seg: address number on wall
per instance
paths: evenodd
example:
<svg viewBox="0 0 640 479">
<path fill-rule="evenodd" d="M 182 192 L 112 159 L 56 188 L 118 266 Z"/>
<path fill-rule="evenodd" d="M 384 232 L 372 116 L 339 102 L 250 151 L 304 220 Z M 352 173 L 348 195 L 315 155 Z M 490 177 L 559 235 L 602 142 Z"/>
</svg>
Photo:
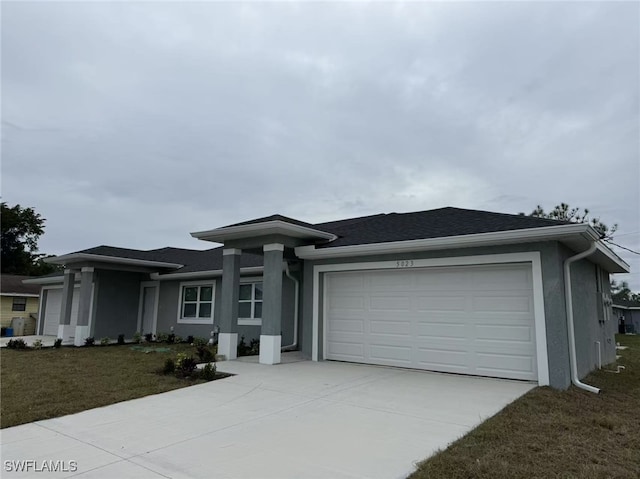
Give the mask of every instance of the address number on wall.
<svg viewBox="0 0 640 479">
<path fill-rule="evenodd" d="M 396 267 L 399 268 L 406 268 L 413 267 L 414 265 L 414 260 L 402 260 L 396 262 Z"/>
</svg>

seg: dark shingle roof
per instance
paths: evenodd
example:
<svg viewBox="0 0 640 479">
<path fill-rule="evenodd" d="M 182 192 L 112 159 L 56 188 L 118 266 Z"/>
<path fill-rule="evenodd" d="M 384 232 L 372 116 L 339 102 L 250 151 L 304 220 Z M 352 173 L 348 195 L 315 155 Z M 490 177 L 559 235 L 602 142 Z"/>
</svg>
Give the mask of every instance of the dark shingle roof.
<svg viewBox="0 0 640 479">
<path fill-rule="evenodd" d="M 318 224 L 317 228 L 328 231 L 338 236 L 337 240 L 318 246 L 326 248 L 351 245 L 403 241 L 483 233 L 504 231 L 561 225 L 566 223 L 554 220 L 520 215 L 506 214 L 447 207 L 438 209 L 411 213 L 392 213 Z"/>
<path fill-rule="evenodd" d="M 38 295 L 40 291 L 40 285 L 23 284 L 21 281 L 32 278 L 30 276 L 20 275 L 14 275 L 2 274 L 0 280 L 0 291 L 4 294 L 31 294 Z"/>
<path fill-rule="evenodd" d="M 341 246 L 402 241 L 505 231 L 562 225 L 567 223 L 559 221 L 534 217 L 448 207 L 420 212 L 379 214 L 368 216 L 314 224 L 306 223 L 280 215 L 274 215 L 231 225 L 236 226 L 261 223 L 278 220 L 335 234 L 338 238 L 333 241 L 316 245 L 322 248 L 328 248 Z M 205 250 L 194 250 L 169 247 L 145 251 L 107 246 L 99 246 L 76 252 L 81 253 L 180 264 L 185 266 L 176 270 L 167 271 L 167 273 L 184 273 L 222 269 L 222 247 Z M 263 259 L 262 255 L 243 252 L 241 259 L 241 267 L 263 266 Z"/>
<path fill-rule="evenodd" d="M 613 301 L 613 305 L 614 307 L 619 306 L 623 307 L 640 308 L 640 301 L 634 301 L 623 299 L 614 299 Z"/>
</svg>

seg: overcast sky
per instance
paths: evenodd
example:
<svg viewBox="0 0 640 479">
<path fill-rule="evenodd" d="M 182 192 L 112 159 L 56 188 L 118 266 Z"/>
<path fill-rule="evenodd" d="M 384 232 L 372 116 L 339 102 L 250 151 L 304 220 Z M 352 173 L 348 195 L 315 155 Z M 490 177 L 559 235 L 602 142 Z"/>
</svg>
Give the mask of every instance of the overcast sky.
<svg viewBox="0 0 640 479">
<path fill-rule="evenodd" d="M 152 3 L 2 2 L 2 200 L 35 208 L 47 221 L 39 250 L 53 255 L 104 244 L 143 249 L 171 246 L 201 249 L 213 246 L 191 238 L 188 233 L 277 213 L 312 223 L 383 212 L 405 212 L 452 206 L 509 213 L 529 212 L 538 204 L 548 209 L 561 202 L 589 208 L 607 224 L 619 223 L 616 243 L 640 251 L 640 2 L 363 3 Z M 640 256 L 615 249 L 634 269 L 632 275 L 619 275 L 640 291 Z"/>
</svg>

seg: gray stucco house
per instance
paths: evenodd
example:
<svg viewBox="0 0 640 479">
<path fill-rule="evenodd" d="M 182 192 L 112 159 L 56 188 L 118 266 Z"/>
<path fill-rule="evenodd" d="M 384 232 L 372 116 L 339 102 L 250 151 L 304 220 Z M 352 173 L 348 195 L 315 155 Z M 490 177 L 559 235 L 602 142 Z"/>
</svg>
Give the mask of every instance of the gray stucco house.
<svg viewBox="0 0 640 479">
<path fill-rule="evenodd" d="M 176 334 L 208 337 L 213 328 L 219 328 L 219 353 L 234 360 L 239 337 L 260 338 L 260 363 L 279 364 L 281 349 L 298 349 L 310 359 L 344 361 L 532 381 L 564 389 L 600 365 L 614 361 L 617 323 L 611 312 L 609 273 L 628 272 L 630 267 L 602 242 L 592 226 L 531 217 L 453 208 L 410 213 L 391 213 L 314 224 L 276 215 L 191 234 L 194 238 L 224 245 L 204 251 L 169 248 L 145 251 L 101 246 L 52 258 L 50 262 L 65 265 L 64 275 L 30 280 L 42 284 L 38 333 L 61 336 L 66 343 L 83 344 L 83 338 L 168 332 L 172 326 Z"/>
<path fill-rule="evenodd" d="M 619 332 L 623 332 L 627 334 L 640 334 L 640 301 L 633 301 L 618 299 L 613 300 L 613 315 L 618 321 Z"/>
</svg>

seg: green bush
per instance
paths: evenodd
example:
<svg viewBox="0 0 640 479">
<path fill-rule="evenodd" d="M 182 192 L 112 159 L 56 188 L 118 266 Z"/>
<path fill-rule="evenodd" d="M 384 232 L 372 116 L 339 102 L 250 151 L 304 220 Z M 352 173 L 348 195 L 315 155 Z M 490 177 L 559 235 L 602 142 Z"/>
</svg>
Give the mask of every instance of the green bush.
<svg viewBox="0 0 640 479">
<path fill-rule="evenodd" d="M 199 358 L 200 362 L 204 362 L 208 363 L 213 361 L 215 360 L 215 356 L 213 352 L 206 346 L 197 346 L 196 349 L 197 354 Z"/>
<path fill-rule="evenodd" d="M 164 333 L 159 333 L 156 337 L 156 342 L 163 343 L 164 343 L 168 342 L 169 336 L 168 334 Z"/>
<path fill-rule="evenodd" d="M 199 377 L 207 381 L 211 381 L 215 379 L 216 375 L 216 365 L 213 363 L 208 363 L 201 369 L 199 373 Z"/>
<path fill-rule="evenodd" d="M 110 345 L 111 341 L 109 337 L 103 337 L 102 339 L 101 337 L 100 343 L 103 347 L 104 346 Z"/>
<path fill-rule="evenodd" d="M 202 346 L 206 346 L 207 344 L 207 339 L 200 337 L 194 337 L 192 343 L 195 347 Z"/>
<path fill-rule="evenodd" d="M 142 339 L 142 336 L 140 332 L 135 332 L 133 336 L 133 342 L 137 344 L 141 343 Z"/>
<path fill-rule="evenodd" d="M 117 344 L 120 345 L 124 345 L 125 343 L 125 338 L 124 334 L 119 334 L 117 338 Z"/>
<path fill-rule="evenodd" d="M 164 375 L 174 374 L 176 367 L 174 360 L 170 358 L 167 358 L 164 364 L 163 370 L 162 371 Z"/>
<path fill-rule="evenodd" d="M 176 366 L 176 372 L 178 376 L 182 376 L 184 377 L 193 375 L 191 374 L 196 370 L 197 362 L 193 356 L 190 356 L 185 353 L 179 353 L 176 358 L 175 364 Z"/>
<path fill-rule="evenodd" d="M 43 344 L 42 340 L 38 339 L 32 343 L 32 348 L 37 350 L 42 349 L 43 345 Z"/>
<path fill-rule="evenodd" d="M 86 338 L 85 339 L 85 346 L 94 346 L 95 342 L 95 338 L 93 337 L 88 337 Z"/>
<path fill-rule="evenodd" d="M 54 342 L 54 343 L 53 347 L 57 349 L 61 347 L 62 343 L 62 338 L 57 338 Z"/>
<path fill-rule="evenodd" d="M 16 338 L 18 339 L 13 339 L 8 341 L 7 346 L 7 348 L 11 349 L 22 350 L 27 349 L 28 346 L 24 340 L 20 338 Z"/>
</svg>

